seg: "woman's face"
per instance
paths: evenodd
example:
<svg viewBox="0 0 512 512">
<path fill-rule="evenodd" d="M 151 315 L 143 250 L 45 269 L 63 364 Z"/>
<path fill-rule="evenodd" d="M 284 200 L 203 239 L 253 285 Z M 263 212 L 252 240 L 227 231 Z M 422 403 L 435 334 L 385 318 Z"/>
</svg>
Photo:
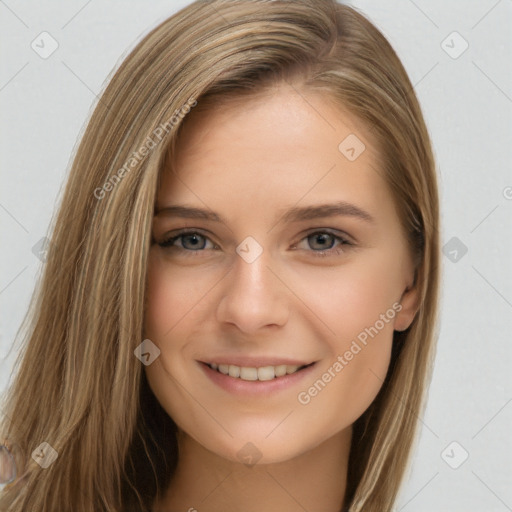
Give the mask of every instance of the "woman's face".
<svg viewBox="0 0 512 512">
<path fill-rule="evenodd" d="M 232 461 L 280 462 L 305 453 L 348 427 L 368 408 L 380 389 L 389 365 L 394 330 L 404 330 L 411 324 L 416 310 L 412 263 L 393 199 L 384 180 L 376 147 L 368 131 L 357 119 L 326 101 L 324 97 L 282 86 L 266 97 L 238 106 L 190 116 L 181 137 L 175 172 L 166 168 L 158 195 L 149 266 L 145 334 L 160 350 L 160 355 L 144 368 L 155 396 L 179 427 L 207 449 Z"/>
</svg>

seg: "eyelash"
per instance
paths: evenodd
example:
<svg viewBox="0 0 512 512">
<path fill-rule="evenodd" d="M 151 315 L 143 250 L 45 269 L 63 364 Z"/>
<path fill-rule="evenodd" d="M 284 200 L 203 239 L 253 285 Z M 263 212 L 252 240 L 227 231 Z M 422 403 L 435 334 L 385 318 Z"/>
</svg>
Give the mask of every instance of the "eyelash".
<svg viewBox="0 0 512 512">
<path fill-rule="evenodd" d="M 171 245 L 175 242 L 175 241 L 187 235 L 198 235 L 208 240 L 210 239 L 196 230 L 189 230 L 186 229 L 175 232 L 173 236 L 166 239 L 158 244 L 160 246 L 164 248 L 174 249 L 186 254 L 187 257 L 196 257 L 200 255 L 198 253 L 204 252 L 206 249 L 193 250 Z M 300 240 L 300 242 L 313 235 L 326 234 L 341 242 L 341 246 L 352 246 L 353 244 L 347 240 L 347 239 L 328 230 L 320 230 L 306 234 L 306 236 Z M 325 257 L 342 254 L 345 251 L 339 245 L 338 248 L 332 248 L 325 250 L 318 251 L 312 250 L 311 251 L 315 257 Z"/>
</svg>

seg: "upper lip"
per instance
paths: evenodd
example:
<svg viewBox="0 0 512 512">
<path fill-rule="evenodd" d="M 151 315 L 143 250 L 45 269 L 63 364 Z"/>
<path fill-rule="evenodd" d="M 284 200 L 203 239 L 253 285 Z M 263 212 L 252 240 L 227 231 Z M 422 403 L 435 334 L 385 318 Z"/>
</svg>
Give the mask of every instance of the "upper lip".
<svg viewBox="0 0 512 512">
<path fill-rule="evenodd" d="M 232 365 L 240 367 L 256 368 L 268 366 L 293 365 L 302 366 L 309 365 L 315 361 L 307 361 L 284 357 L 269 357 L 267 356 L 255 357 L 233 356 L 219 356 L 218 358 L 210 357 L 199 361 L 208 364 L 213 364 L 211 363 Z"/>
</svg>

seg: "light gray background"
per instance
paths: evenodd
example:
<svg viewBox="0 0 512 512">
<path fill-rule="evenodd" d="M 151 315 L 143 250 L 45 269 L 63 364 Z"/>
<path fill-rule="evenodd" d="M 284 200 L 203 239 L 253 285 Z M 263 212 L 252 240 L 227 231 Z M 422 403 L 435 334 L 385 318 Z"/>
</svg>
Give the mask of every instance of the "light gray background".
<svg viewBox="0 0 512 512">
<path fill-rule="evenodd" d="M 442 319 L 435 370 L 412 467 L 402 491 L 396 510 L 423 512 L 512 511 L 512 380 L 511 376 L 512 306 L 512 122 L 512 0 L 395 0 L 391 1 L 363 0 L 351 2 L 383 30 L 404 63 L 420 99 L 433 140 L 439 168 L 443 216 L 443 245 L 455 237 L 443 258 Z M 16 353 L 11 347 L 43 263 L 31 250 L 44 237 L 69 168 L 71 154 L 91 110 L 112 71 L 141 38 L 158 23 L 191 1 L 100 1 L 31 1 L 0 0 L 1 57 L 0 82 L 2 185 L 0 195 L 0 216 L 2 241 L 0 287 L 1 327 L 0 331 L 1 389 L 5 389 Z M 44 30 L 50 33 L 60 46 L 51 56 L 44 60 L 30 46 Z M 469 48 L 454 59 L 466 40 Z M 464 457 L 467 451 L 469 458 L 455 470 Z M 464 255 L 461 243 L 468 248 Z"/>
</svg>

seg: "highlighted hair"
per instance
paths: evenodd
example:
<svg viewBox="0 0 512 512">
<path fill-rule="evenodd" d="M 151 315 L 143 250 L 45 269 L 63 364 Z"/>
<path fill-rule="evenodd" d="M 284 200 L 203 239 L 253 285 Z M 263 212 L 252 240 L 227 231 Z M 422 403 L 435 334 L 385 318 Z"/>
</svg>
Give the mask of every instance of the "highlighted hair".
<svg viewBox="0 0 512 512">
<path fill-rule="evenodd" d="M 133 353 L 143 339 L 146 275 L 154 206 L 160 173 L 167 159 L 173 156 L 184 117 L 175 113 L 197 100 L 190 112 L 253 96 L 284 80 L 318 90 L 363 121 L 372 131 L 380 145 L 382 172 L 389 184 L 416 259 L 416 283 L 420 291 L 420 308 L 410 328 L 395 334 L 391 362 L 385 382 L 371 406 L 354 424 L 346 497 L 351 512 L 385 512 L 391 510 L 404 477 L 430 377 L 437 324 L 439 269 L 439 210 L 435 166 L 430 140 L 412 84 L 392 47 L 374 25 L 353 8 L 328 0 L 305 1 L 215 0 L 194 2 L 161 23 L 143 38 L 117 69 L 96 105 L 78 146 L 52 231 L 46 265 L 18 337 L 24 339 L 15 368 L 16 376 L 5 397 L 0 434 L 14 445 L 19 477 L 0 494 L 0 510 L 16 511 L 147 511 L 169 483 L 177 462 L 176 427 L 149 390 L 141 363 Z M 44 441 L 56 450 L 59 456 L 48 469 L 41 468 L 30 455 Z M 143 152 L 149 137 L 157 144 Z"/>
</svg>

